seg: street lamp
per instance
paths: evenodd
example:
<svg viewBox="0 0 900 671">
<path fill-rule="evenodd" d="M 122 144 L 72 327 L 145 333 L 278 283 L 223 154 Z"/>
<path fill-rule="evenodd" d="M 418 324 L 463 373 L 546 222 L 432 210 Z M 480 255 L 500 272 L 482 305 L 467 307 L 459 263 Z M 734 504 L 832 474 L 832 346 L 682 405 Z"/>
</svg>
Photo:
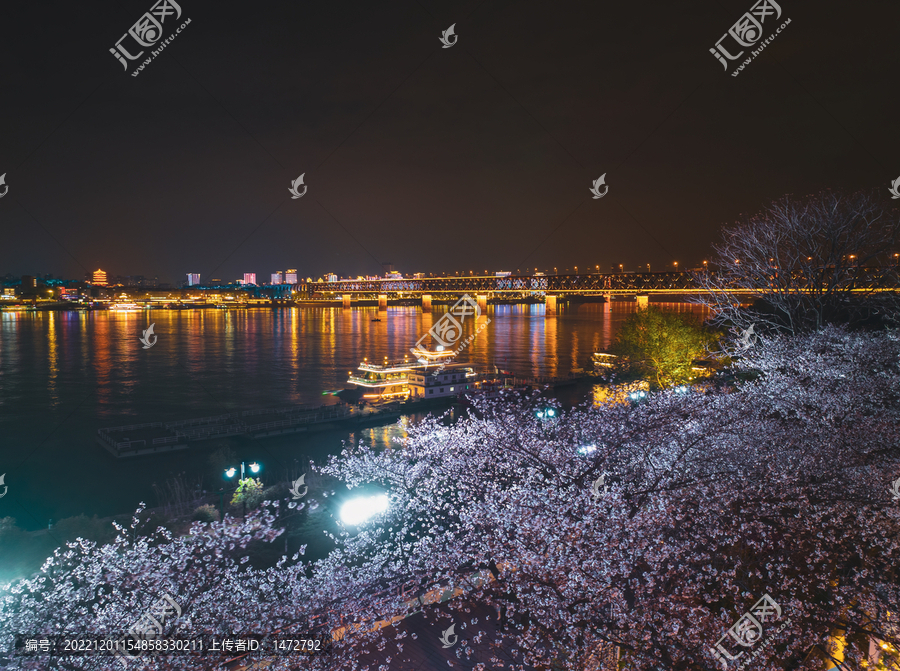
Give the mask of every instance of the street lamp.
<svg viewBox="0 0 900 671">
<path fill-rule="evenodd" d="M 360 525 L 372 517 L 388 509 L 389 505 L 389 497 L 385 494 L 380 494 L 369 497 L 360 497 L 352 499 L 343 505 L 340 511 L 341 520 L 348 525 Z"/>
<path fill-rule="evenodd" d="M 254 474 L 258 473 L 261 469 L 261 465 L 255 461 L 249 464 L 249 471 Z M 229 479 L 233 478 L 238 470 L 234 467 L 230 467 L 224 470 L 225 476 Z M 221 498 L 220 503 L 221 511 L 221 515 L 224 523 L 224 487 L 220 491 Z M 245 462 L 241 462 L 240 467 L 240 471 L 241 475 L 239 483 L 245 479 Z M 242 500 L 242 517 L 246 517 L 246 502 Z"/>
<path fill-rule="evenodd" d="M 678 270 L 678 263 L 676 260 L 674 263 L 674 269 L 676 273 Z"/>
</svg>

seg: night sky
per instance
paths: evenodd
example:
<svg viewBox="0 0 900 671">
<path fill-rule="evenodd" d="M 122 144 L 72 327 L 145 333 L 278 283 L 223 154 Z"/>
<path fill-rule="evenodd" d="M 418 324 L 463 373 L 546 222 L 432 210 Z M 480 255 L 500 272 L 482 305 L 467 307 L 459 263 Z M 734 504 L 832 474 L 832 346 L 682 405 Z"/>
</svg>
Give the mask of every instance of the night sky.
<svg viewBox="0 0 900 671">
<path fill-rule="evenodd" d="M 753 4 L 752 0 L 632 3 L 474 0 L 455 2 L 220 2 L 181 0 L 182 16 L 165 18 L 164 37 L 191 21 L 137 77 L 130 75 L 154 47 L 125 69 L 109 51 L 155 0 L 128 0 L 104 3 L 49 2 L 5 3 L 0 22 L 0 167 L 10 191 L 0 201 L 0 273 L 60 275 L 76 279 L 99 266 L 112 275 L 146 275 L 177 283 L 189 271 L 227 280 L 293 267 L 304 276 L 380 274 L 382 261 L 405 273 L 566 267 L 652 264 L 653 270 L 694 266 L 707 256 L 720 227 L 784 194 L 836 189 L 886 188 L 900 173 L 899 3 L 894 0 L 851 3 L 781 0 L 782 17 L 765 19 L 765 36 L 790 18 L 790 24 L 735 78 L 714 58 L 708 50 Z M 604 172 L 609 195 L 592 200 L 589 187 Z M 287 188 L 303 172 L 307 195 L 293 201 Z M 458 42 L 442 49 L 440 34 L 454 23 Z"/>
</svg>

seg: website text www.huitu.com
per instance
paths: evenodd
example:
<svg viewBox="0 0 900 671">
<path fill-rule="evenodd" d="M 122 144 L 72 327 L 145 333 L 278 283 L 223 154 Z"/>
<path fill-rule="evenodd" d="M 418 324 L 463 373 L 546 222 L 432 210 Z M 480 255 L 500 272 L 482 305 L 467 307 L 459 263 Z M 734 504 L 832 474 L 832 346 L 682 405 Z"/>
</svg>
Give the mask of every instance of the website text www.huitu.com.
<svg viewBox="0 0 900 671">
<path fill-rule="evenodd" d="M 743 63 L 736 68 L 734 72 L 731 73 L 731 76 L 735 77 L 753 60 L 763 51 L 766 46 L 772 42 L 777 34 L 780 34 L 785 27 L 791 22 L 791 19 L 787 19 L 775 32 L 758 45 L 758 49 L 752 51 L 750 58 L 745 59 Z"/>
<path fill-rule="evenodd" d="M 171 35 L 159 44 L 159 48 L 151 52 L 151 57 L 144 60 L 142 64 L 137 67 L 130 75 L 134 77 L 139 75 L 142 70 L 164 50 L 164 48 L 174 40 L 177 34 L 179 34 L 191 21 L 190 17 Z"/>
</svg>

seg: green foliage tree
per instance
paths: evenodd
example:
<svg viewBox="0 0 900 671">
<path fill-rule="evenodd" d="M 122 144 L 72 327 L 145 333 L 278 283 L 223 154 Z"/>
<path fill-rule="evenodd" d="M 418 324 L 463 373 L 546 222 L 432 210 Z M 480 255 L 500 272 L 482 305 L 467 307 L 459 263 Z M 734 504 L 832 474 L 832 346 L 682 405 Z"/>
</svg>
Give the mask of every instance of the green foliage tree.
<svg viewBox="0 0 900 671">
<path fill-rule="evenodd" d="M 239 505 L 244 504 L 246 507 L 251 509 L 258 505 L 263 499 L 263 485 L 260 480 L 251 477 L 240 480 L 238 488 L 235 491 L 231 501 L 231 505 Z"/>
<path fill-rule="evenodd" d="M 703 325 L 695 316 L 664 310 L 654 306 L 649 306 L 629 316 L 618 333 L 610 351 L 621 359 L 616 368 L 619 373 L 630 377 L 646 379 L 652 386 L 663 388 L 686 383 L 694 377 L 692 362 L 707 353 L 707 349 L 717 338 L 717 334 Z"/>
</svg>

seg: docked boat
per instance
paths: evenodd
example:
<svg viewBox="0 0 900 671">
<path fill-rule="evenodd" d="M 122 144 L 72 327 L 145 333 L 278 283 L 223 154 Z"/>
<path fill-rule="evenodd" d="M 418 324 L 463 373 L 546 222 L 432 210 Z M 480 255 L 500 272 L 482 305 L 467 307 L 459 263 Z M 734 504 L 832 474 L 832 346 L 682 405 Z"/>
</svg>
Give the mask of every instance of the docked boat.
<svg viewBox="0 0 900 671">
<path fill-rule="evenodd" d="M 460 392 L 460 399 L 465 405 L 470 405 L 473 400 L 477 398 L 486 399 L 498 399 L 507 393 L 527 391 L 528 386 L 521 384 L 515 377 L 507 377 L 502 375 L 499 377 L 479 381 L 469 389 L 464 390 Z"/>
<path fill-rule="evenodd" d="M 617 355 L 601 352 L 597 352 L 592 354 L 592 362 L 595 373 L 604 373 L 611 369 L 616 365 Z"/>
<path fill-rule="evenodd" d="M 145 308 L 139 304 L 128 302 L 115 302 L 110 304 L 108 308 L 110 311 L 125 312 L 132 312 L 141 311 Z"/>
<path fill-rule="evenodd" d="M 364 360 L 358 368 L 358 372 L 349 374 L 348 382 L 363 391 L 363 399 L 370 402 L 375 402 L 391 400 L 434 398 L 442 396 L 455 396 L 462 390 L 474 384 L 476 373 L 471 367 L 446 361 L 454 355 L 452 351 L 430 353 L 426 358 L 421 358 L 417 361 L 411 361 L 407 356 L 403 361 L 391 362 L 385 360 L 383 364 L 374 364 Z"/>
</svg>

